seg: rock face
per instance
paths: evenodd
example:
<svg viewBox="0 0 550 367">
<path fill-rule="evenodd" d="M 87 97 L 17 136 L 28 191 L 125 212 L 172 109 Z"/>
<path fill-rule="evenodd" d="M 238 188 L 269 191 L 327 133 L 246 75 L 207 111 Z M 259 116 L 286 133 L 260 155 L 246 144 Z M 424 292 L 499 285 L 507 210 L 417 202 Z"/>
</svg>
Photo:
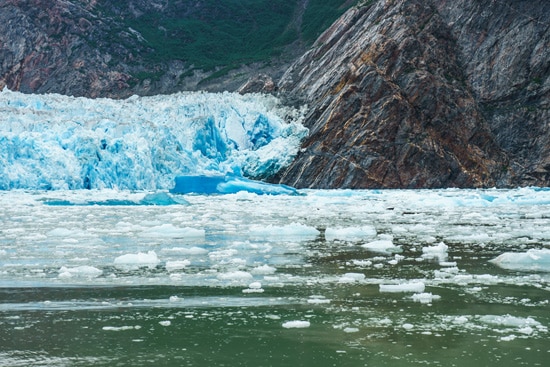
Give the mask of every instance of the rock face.
<svg viewBox="0 0 550 367">
<path fill-rule="evenodd" d="M 6 87 L 28 93 L 54 91 L 94 97 L 103 96 L 117 96 L 128 87 L 129 74 L 123 66 L 109 64 L 112 58 L 110 54 L 101 51 L 101 43 L 108 39 L 107 34 L 110 25 L 89 12 L 84 4 L 74 4 L 70 2 L 43 0 L 5 0 L 0 5 L 0 82 L 0 88 Z M 139 52 L 139 46 L 136 42 L 134 51 L 119 47 L 121 59 L 132 57 L 132 52 Z M 93 6 L 94 1 L 87 1 L 89 7 Z"/>
<path fill-rule="evenodd" d="M 500 147 L 507 152 L 511 159 L 511 185 L 550 185 L 550 2 L 546 1 L 513 0 L 484 2 L 470 0 L 448 1 L 433 1 L 439 12 L 448 25 L 457 41 L 457 47 L 468 85 L 477 102 L 484 117 L 489 124 L 492 133 Z"/>
<path fill-rule="evenodd" d="M 295 62 L 279 82 L 279 91 L 291 101 L 307 103 L 311 109 L 305 121 L 311 132 L 299 156 L 276 180 L 299 187 L 326 188 L 406 188 L 473 187 L 519 185 L 549 185 L 550 144 L 548 107 L 549 67 L 549 6 L 516 0 L 484 2 L 474 0 L 448 1 L 382 0 L 374 3 L 351 9 L 324 33 L 309 52 Z"/>
<path fill-rule="evenodd" d="M 207 1 L 195 0 L 1 0 L 0 5 L 0 89 L 7 85 L 10 89 L 30 93 L 58 93 L 77 96 L 124 98 L 133 94 L 146 95 L 174 93 L 183 90 L 234 91 L 261 72 L 278 79 L 296 57 L 304 52 L 308 41 L 304 41 L 302 21 L 306 21 L 310 34 L 315 35 L 323 24 L 306 12 L 310 0 L 290 0 L 282 2 L 271 2 L 267 0 L 244 2 L 229 0 Z M 351 5 L 344 0 L 332 1 L 328 9 L 339 10 L 329 19 L 334 19 Z M 270 86 L 251 82 L 247 88 L 268 91 Z"/>
</svg>

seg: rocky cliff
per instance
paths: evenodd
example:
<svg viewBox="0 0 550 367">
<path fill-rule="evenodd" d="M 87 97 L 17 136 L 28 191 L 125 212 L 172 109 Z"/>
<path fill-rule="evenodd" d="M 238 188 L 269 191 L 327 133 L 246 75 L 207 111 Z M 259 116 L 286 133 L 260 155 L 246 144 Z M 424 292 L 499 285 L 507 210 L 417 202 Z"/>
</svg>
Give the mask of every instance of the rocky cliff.
<svg viewBox="0 0 550 367">
<path fill-rule="evenodd" d="M 475 0 L 449 1 L 381 0 L 351 9 L 327 30 L 317 41 L 312 49 L 294 63 L 279 82 L 279 91 L 291 100 L 309 104 L 310 111 L 306 121 L 311 133 L 295 162 L 277 178 L 281 182 L 301 187 L 329 188 L 334 187 L 364 188 L 381 187 L 474 187 L 520 185 L 548 185 L 550 177 L 549 92 L 549 39 L 550 4 L 518 0 L 479 1 Z"/>
<path fill-rule="evenodd" d="M 550 2 L 525 0 L 379 0 L 349 1 L 300 0 L 283 2 L 263 1 L 261 9 L 242 8 L 242 3 L 229 1 L 169 0 L 5 0 L 0 3 L 0 86 L 29 93 L 53 92 L 94 97 L 121 97 L 200 89 L 274 92 L 292 104 L 306 104 L 310 107 L 305 123 L 311 131 L 294 163 L 270 180 L 300 187 L 325 188 L 410 188 L 550 185 Z M 325 15 L 348 9 L 309 49 L 307 41 L 323 23 Z M 228 33 L 236 23 L 250 26 L 245 33 Z M 229 51 L 220 34 L 238 41 Z M 276 18 L 278 22 L 260 20 Z"/>
</svg>

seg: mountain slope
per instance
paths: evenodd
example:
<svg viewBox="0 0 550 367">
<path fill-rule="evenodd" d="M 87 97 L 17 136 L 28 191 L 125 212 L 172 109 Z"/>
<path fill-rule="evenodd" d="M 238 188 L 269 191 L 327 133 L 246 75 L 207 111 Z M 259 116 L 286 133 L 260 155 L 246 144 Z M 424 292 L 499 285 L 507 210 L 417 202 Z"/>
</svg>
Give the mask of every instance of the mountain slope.
<svg viewBox="0 0 550 367">
<path fill-rule="evenodd" d="M 137 0 L 5 0 L 0 3 L 0 88 L 6 85 L 11 89 L 31 93 L 55 92 L 77 96 L 121 98 L 134 94 L 146 95 L 198 89 L 216 91 L 235 90 L 248 79 L 262 71 L 277 77 L 297 55 L 301 54 L 327 26 L 348 8 L 355 1 L 343 0 Z"/>
<path fill-rule="evenodd" d="M 547 5 L 535 5 L 525 1 L 494 1 L 489 3 L 472 0 L 453 1 L 386 0 L 351 9 L 317 40 L 313 48 L 293 64 L 279 83 L 280 90 L 290 101 L 309 104 L 310 111 L 305 123 L 312 131 L 294 163 L 276 179 L 295 186 L 320 188 L 341 187 L 359 188 L 386 187 L 426 188 L 431 187 L 478 187 L 516 185 L 548 185 L 550 168 L 548 115 L 549 59 L 549 10 Z"/>
</svg>

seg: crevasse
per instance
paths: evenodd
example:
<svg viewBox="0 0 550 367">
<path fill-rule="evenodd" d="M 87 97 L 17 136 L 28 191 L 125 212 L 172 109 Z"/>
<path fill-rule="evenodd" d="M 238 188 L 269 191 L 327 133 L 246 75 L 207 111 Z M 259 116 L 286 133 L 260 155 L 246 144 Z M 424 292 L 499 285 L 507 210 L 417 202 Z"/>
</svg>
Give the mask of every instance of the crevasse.
<svg viewBox="0 0 550 367">
<path fill-rule="evenodd" d="M 176 176 L 190 174 L 215 174 L 238 173 L 252 178 L 270 176 L 291 162 L 308 130 L 300 124 L 305 111 L 283 106 L 276 97 L 257 94 L 243 95 L 228 93 L 181 93 L 170 95 L 147 97 L 133 96 L 124 100 L 78 98 L 54 94 L 44 95 L 28 95 L 4 89 L 0 94 L 0 190 L 35 189 L 45 190 L 68 189 L 95 189 L 110 188 L 136 190 L 170 189 Z"/>
</svg>

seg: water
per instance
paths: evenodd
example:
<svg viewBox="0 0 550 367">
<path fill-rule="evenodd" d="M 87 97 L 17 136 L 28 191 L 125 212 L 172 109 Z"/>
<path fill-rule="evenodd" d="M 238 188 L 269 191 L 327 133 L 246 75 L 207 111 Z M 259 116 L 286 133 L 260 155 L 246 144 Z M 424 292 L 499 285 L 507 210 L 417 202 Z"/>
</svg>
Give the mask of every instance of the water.
<svg viewBox="0 0 550 367">
<path fill-rule="evenodd" d="M 2 366 L 360 366 L 544 366 L 550 356 L 549 327 L 550 264 L 538 258 L 514 271 L 502 268 L 489 261 L 506 252 L 526 253 L 529 249 L 548 249 L 550 242 L 550 191 L 535 189 L 510 190 L 356 191 L 305 191 L 305 196 L 260 196 L 248 193 L 215 196 L 185 195 L 178 198 L 182 204 L 166 206 L 129 205 L 140 201 L 148 193 L 124 191 L 0 191 L 0 361 Z"/>
</svg>

